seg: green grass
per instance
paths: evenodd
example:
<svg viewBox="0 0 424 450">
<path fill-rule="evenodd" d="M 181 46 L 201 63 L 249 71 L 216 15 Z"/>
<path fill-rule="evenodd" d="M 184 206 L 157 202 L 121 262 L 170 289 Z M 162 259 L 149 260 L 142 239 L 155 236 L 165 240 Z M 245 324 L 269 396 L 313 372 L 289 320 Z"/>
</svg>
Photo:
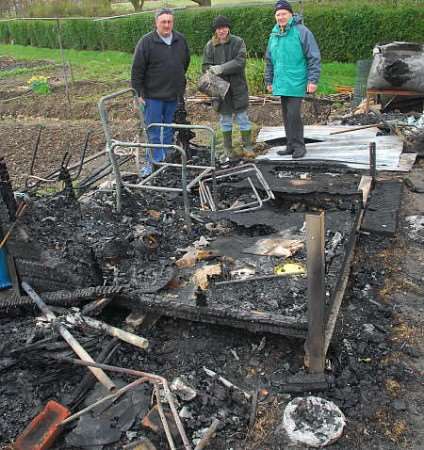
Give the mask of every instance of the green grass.
<svg viewBox="0 0 424 450">
<path fill-rule="evenodd" d="M 163 7 L 177 8 L 188 7 L 198 7 L 199 5 L 193 1 L 187 0 L 162 0 L 150 1 L 148 0 L 144 2 L 143 11 L 154 10 Z M 229 0 L 212 0 L 212 7 L 217 6 L 231 6 L 240 5 L 241 3 L 250 4 L 268 4 L 273 5 L 275 2 L 272 0 L 256 0 Z M 130 13 L 134 13 L 134 8 L 130 2 L 123 2 L 121 3 L 113 3 L 112 8 L 115 13 L 123 14 Z"/>
<path fill-rule="evenodd" d="M 44 64 L 46 65 L 42 65 L 31 68 L 30 67 L 26 68 L 17 68 L 12 70 L 8 70 L 0 71 L 0 79 L 4 79 L 18 77 L 16 76 L 30 74 L 31 76 L 37 73 L 51 70 L 52 66 L 49 64 Z"/>
<path fill-rule="evenodd" d="M 65 59 L 72 65 L 74 80 L 95 80 L 108 82 L 113 81 L 124 81 L 129 80 L 132 55 L 124 52 L 108 51 L 88 51 L 64 50 Z M 337 86 L 353 86 L 355 81 L 355 64 L 339 63 L 324 63 L 318 92 L 322 94 L 334 93 Z M 20 46 L 16 45 L 0 45 L 0 55 L 11 56 L 20 60 L 46 60 L 61 64 L 60 50 Z M 264 64 L 262 59 L 249 58 L 247 64 L 247 75 L 250 93 L 256 95 L 264 92 L 263 80 Z M 201 72 L 201 57 L 193 54 L 188 73 L 189 82 L 195 84 Z M 16 76 L 23 74 L 31 74 L 52 69 L 47 66 L 44 68 L 19 68 L 15 70 L 0 72 L 0 78 Z"/>
</svg>

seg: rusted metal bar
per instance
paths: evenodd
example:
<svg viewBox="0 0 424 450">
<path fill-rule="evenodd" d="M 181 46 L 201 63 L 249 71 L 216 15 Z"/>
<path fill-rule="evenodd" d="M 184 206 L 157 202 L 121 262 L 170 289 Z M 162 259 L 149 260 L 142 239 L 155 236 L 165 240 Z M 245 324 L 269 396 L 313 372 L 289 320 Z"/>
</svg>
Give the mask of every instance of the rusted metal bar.
<svg viewBox="0 0 424 450">
<path fill-rule="evenodd" d="M 306 214 L 307 248 L 308 302 L 308 333 L 305 345 L 305 364 L 309 369 L 311 373 L 323 373 L 325 366 L 324 337 L 325 303 L 325 212 L 317 214 Z"/>
<path fill-rule="evenodd" d="M 58 357 L 54 359 L 68 362 L 74 364 L 88 367 L 97 368 L 107 371 L 124 374 L 140 378 L 145 377 L 151 382 L 161 384 L 165 395 L 166 400 L 167 400 L 174 418 L 175 422 L 184 445 L 184 450 L 192 450 L 192 447 L 188 439 L 174 402 L 173 396 L 170 390 L 168 382 L 165 378 L 160 376 L 136 370 L 92 362 L 64 357 Z"/>
<path fill-rule="evenodd" d="M 25 210 L 28 205 L 26 204 L 28 203 L 21 203 L 18 208 L 16 212 L 16 218 L 15 220 L 6 233 L 4 237 L 0 243 L 0 250 L 5 245 L 10 236 L 12 232 L 16 226 L 20 217 L 21 217 Z"/>
<path fill-rule="evenodd" d="M 35 143 L 34 143 L 31 161 L 29 171 L 29 175 L 33 175 L 34 167 L 36 158 L 38 151 L 41 138 L 42 131 L 46 128 L 42 125 L 40 125 Z M 28 188 L 29 177 L 27 177 L 25 181 L 25 188 Z"/>
<path fill-rule="evenodd" d="M 162 407 L 159 389 L 157 385 L 155 383 L 154 388 L 154 392 L 157 400 L 158 412 L 168 440 L 168 442 L 171 448 L 171 450 L 176 450 L 175 444 L 170 430 L 168 422 Z"/>
<path fill-rule="evenodd" d="M 336 135 L 343 134 L 360 130 L 377 127 L 377 128 L 383 126 L 383 124 L 378 123 L 376 124 L 372 124 L 364 125 L 347 129 L 345 130 L 341 130 L 329 133 L 329 135 Z"/>
<path fill-rule="evenodd" d="M 149 380 L 146 378 L 140 378 L 122 388 L 117 390 L 111 394 L 106 396 L 90 405 L 87 407 L 72 415 L 60 423 L 61 427 L 66 424 L 75 420 L 81 416 L 94 409 L 101 404 L 108 400 L 115 399 L 119 398 L 122 395 L 132 389 L 133 389 L 143 383 L 147 382 Z"/>
</svg>

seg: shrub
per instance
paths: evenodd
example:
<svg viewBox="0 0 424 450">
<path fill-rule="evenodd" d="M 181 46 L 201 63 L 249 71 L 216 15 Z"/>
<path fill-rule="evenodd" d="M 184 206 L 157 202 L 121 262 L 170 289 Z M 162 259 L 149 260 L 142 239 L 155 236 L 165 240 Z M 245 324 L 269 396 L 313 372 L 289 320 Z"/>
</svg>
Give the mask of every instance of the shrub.
<svg viewBox="0 0 424 450">
<path fill-rule="evenodd" d="M 25 12 L 28 17 L 58 17 L 81 16 L 91 17 L 94 16 L 110 15 L 112 12 L 109 1 L 105 0 L 93 0 L 95 1 L 84 0 L 78 3 L 71 0 L 63 0 L 45 1 L 39 0 L 32 3 Z"/>
<path fill-rule="evenodd" d="M 375 43 L 387 43 L 395 40 L 422 41 L 424 34 L 424 8 L 412 0 L 382 0 L 377 4 L 361 1 L 346 4 L 338 1 L 323 4 L 307 3 L 305 7 L 305 23 L 314 33 L 321 49 L 323 60 L 328 61 L 353 62 L 370 56 Z M 250 55 L 262 57 L 265 51 L 269 34 L 274 24 L 274 16 L 272 6 L 262 6 L 215 8 L 195 8 L 176 12 L 176 29 L 184 33 L 193 54 L 201 54 L 204 46 L 211 36 L 211 24 L 214 16 L 221 14 L 228 16 L 232 22 L 232 32 L 244 38 Z M 153 29 L 153 14 L 147 13 L 141 15 L 104 21 L 93 21 L 88 19 L 72 20 L 63 20 L 61 25 L 63 46 L 67 48 L 97 50 L 117 50 L 132 53 L 139 38 Z M 58 46 L 56 21 L 11 21 L 0 23 L 0 41 L 5 42 L 14 42 L 18 44 L 53 48 Z"/>
</svg>

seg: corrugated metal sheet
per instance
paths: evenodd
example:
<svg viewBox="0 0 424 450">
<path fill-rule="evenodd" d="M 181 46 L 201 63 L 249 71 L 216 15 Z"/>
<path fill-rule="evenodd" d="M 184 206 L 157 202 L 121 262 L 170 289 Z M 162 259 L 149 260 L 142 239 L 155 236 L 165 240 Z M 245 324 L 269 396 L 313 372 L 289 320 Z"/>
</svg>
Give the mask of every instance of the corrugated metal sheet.
<svg viewBox="0 0 424 450">
<path fill-rule="evenodd" d="M 376 142 L 376 153 L 377 171 L 396 171 L 403 172 L 411 170 L 416 158 L 416 154 L 402 154 L 403 142 L 398 136 L 376 136 L 378 128 L 370 128 L 337 135 L 331 135 L 332 132 L 353 128 L 342 126 L 314 126 L 305 126 L 305 138 L 322 142 L 306 143 L 307 154 L 301 161 L 313 160 L 318 161 L 341 162 L 348 167 L 356 169 L 367 169 L 369 165 L 369 142 Z M 284 127 L 269 127 L 261 129 L 256 142 L 265 142 L 285 138 Z M 267 153 L 260 155 L 257 159 L 289 162 L 293 160 L 291 155 L 278 155 L 277 151 L 282 151 L 286 149 L 285 145 L 272 147 Z"/>
</svg>

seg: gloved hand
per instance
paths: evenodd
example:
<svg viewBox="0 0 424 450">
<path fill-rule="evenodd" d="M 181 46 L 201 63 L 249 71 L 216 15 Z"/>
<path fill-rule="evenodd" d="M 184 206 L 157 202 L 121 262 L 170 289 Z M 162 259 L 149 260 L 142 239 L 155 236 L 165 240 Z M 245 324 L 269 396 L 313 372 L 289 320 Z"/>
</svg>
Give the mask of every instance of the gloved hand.
<svg viewBox="0 0 424 450">
<path fill-rule="evenodd" d="M 218 76 L 222 74 L 224 70 L 222 66 L 223 65 L 214 65 L 209 68 L 209 71 L 213 74 Z"/>
</svg>

